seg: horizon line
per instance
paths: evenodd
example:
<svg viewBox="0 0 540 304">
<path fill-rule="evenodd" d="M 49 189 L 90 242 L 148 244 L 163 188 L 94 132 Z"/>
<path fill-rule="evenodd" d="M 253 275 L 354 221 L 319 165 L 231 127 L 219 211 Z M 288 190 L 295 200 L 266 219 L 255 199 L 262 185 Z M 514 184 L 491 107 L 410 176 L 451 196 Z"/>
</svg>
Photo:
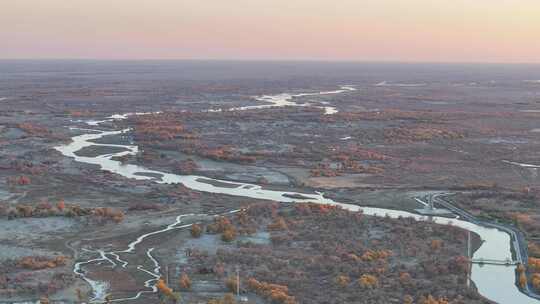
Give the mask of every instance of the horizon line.
<svg viewBox="0 0 540 304">
<path fill-rule="evenodd" d="M 0 61 L 96 61 L 139 62 L 167 62 L 179 61 L 194 62 L 253 62 L 262 63 L 266 62 L 301 63 L 343 63 L 366 64 L 439 64 L 446 65 L 455 64 L 492 65 L 540 65 L 540 62 L 536 62 L 518 61 L 514 62 L 502 61 L 451 61 L 395 60 L 365 60 L 343 59 L 274 59 L 270 58 L 252 59 L 226 58 L 90 58 L 69 57 L 49 58 L 34 58 L 0 58 Z"/>
</svg>

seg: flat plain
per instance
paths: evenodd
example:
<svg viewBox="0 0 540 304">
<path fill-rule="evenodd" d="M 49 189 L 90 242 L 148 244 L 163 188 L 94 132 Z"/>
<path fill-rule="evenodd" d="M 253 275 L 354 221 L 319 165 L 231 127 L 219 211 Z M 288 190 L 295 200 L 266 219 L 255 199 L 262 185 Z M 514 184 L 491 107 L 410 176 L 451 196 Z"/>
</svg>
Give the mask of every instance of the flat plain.
<svg viewBox="0 0 540 304">
<path fill-rule="evenodd" d="M 490 303 L 491 296 L 478 291 L 473 281 L 469 286 L 468 233 L 461 228 L 404 218 L 378 217 L 309 202 L 313 194 L 340 203 L 415 213 L 430 194 L 452 194 L 445 200 L 481 221 L 504 225 L 522 233 L 519 249 L 529 256 L 516 270 L 514 288 L 534 293 L 540 284 L 540 221 L 538 169 L 540 165 L 540 88 L 538 67 L 523 65 L 365 64 L 354 63 L 144 61 L 140 62 L 74 61 L 0 61 L 0 299 L 6 303 L 35 301 L 44 296 L 60 303 L 118 300 L 135 303 L 157 303 L 181 297 L 185 303 L 227 303 L 230 292 L 236 293 L 236 270 L 241 274 L 239 291 L 252 303 L 435 303 Z M 100 137 L 75 153 L 77 157 L 95 159 L 110 157 L 110 161 L 148 169 L 135 179 L 62 154 L 58 148 L 69 144 L 75 136 L 125 130 Z M 257 196 L 229 195 L 238 186 L 286 193 L 281 201 Z M 179 176 L 193 176 L 199 190 L 184 184 L 163 182 L 163 173 Z M 469 249 L 473 252 L 482 245 L 482 236 L 472 233 Z"/>
</svg>

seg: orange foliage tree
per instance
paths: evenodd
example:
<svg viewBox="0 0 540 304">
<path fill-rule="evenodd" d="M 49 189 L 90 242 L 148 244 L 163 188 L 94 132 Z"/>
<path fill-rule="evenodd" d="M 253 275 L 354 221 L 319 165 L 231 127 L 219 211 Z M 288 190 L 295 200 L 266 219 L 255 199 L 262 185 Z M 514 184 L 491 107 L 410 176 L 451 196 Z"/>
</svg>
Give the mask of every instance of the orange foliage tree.
<svg viewBox="0 0 540 304">
<path fill-rule="evenodd" d="M 197 238 L 199 238 L 201 236 L 202 232 L 202 227 L 198 224 L 193 224 L 190 230 L 192 237 Z"/>
<path fill-rule="evenodd" d="M 187 274 L 182 274 L 182 275 L 179 280 L 179 285 L 181 289 L 183 289 L 187 290 L 191 289 L 192 284 L 191 280 Z"/>
<path fill-rule="evenodd" d="M 236 292 L 238 287 L 238 283 L 236 278 L 234 277 L 230 277 L 225 280 L 225 284 L 228 290 L 232 292 Z"/>
<path fill-rule="evenodd" d="M 367 250 L 361 257 L 361 259 L 365 261 L 384 260 L 388 258 L 392 253 L 391 251 L 387 250 Z"/>
<path fill-rule="evenodd" d="M 65 204 L 64 200 L 60 200 L 57 204 L 56 206 L 59 211 L 63 211 L 65 208 Z"/>
<path fill-rule="evenodd" d="M 264 282 L 260 282 L 253 278 L 250 278 L 247 284 L 249 288 L 258 294 L 270 300 L 275 303 L 284 304 L 298 304 L 294 297 L 290 296 L 289 293 L 288 287 L 286 286 L 276 284 L 272 284 Z"/>
<path fill-rule="evenodd" d="M 436 240 L 432 240 L 430 245 L 431 249 L 435 251 L 441 249 L 443 244 L 442 240 L 434 239 Z"/>
<path fill-rule="evenodd" d="M 163 279 L 159 279 L 157 283 L 156 282 L 156 287 L 158 290 L 158 295 L 162 295 L 170 299 L 177 301 L 179 300 L 179 296 L 173 292 L 173 290 L 168 286 L 167 285 Z"/>
<path fill-rule="evenodd" d="M 345 275 L 340 275 L 336 278 L 336 282 L 340 287 L 344 288 L 347 287 L 350 283 L 350 277 Z"/>
<path fill-rule="evenodd" d="M 528 268 L 533 271 L 536 272 L 540 272 L 540 259 L 538 258 L 529 257 L 528 260 Z"/>
<path fill-rule="evenodd" d="M 233 241 L 236 237 L 236 231 L 233 227 L 224 231 L 222 235 L 222 240 L 226 242 L 230 242 Z"/>
<path fill-rule="evenodd" d="M 525 273 L 524 272 L 519 275 L 519 285 L 521 288 L 525 288 L 527 284 L 527 277 Z"/>
<path fill-rule="evenodd" d="M 410 274 L 406 272 L 401 272 L 399 276 L 399 280 L 402 285 L 407 285 L 411 283 L 412 282 L 412 278 Z"/>
<path fill-rule="evenodd" d="M 533 286 L 536 290 L 540 290 L 540 274 L 536 273 L 534 274 L 533 274 L 531 278 L 531 282 Z"/>
<path fill-rule="evenodd" d="M 367 274 L 363 274 L 358 281 L 359 286 L 365 289 L 371 289 L 375 288 L 379 286 L 379 281 L 377 277 L 373 275 Z"/>
<path fill-rule="evenodd" d="M 222 299 L 212 299 L 207 302 L 207 304 L 235 304 L 237 303 L 233 294 L 229 293 L 225 295 L 224 295 Z"/>
<path fill-rule="evenodd" d="M 106 207 L 102 208 L 96 208 L 93 210 L 94 216 L 106 219 L 110 219 L 117 223 L 120 223 L 124 218 L 124 214 L 122 211 L 118 210 L 114 210 L 110 208 Z"/>
<path fill-rule="evenodd" d="M 214 222 L 208 225 L 207 228 L 207 232 L 210 233 L 221 233 L 232 226 L 232 224 L 228 218 L 221 216 L 214 218 Z"/>
<path fill-rule="evenodd" d="M 269 230 L 288 230 L 288 226 L 284 218 L 282 217 L 276 217 L 273 222 L 268 225 L 267 228 Z"/>
<path fill-rule="evenodd" d="M 413 297 L 409 295 L 405 295 L 403 299 L 403 304 L 413 304 L 414 302 L 414 301 Z"/>
<path fill-rule="evenodd" d="M 449 304 L 449 302 L 447 299 L 443 298 L 436 299 L 431 295 L 430 294 L 427 298 L 423 297 L 419 300 L 419 304 Z"/>
<path fill-rule="evenodd" d="M 66 265 L 67 259 L 65 256 L 58 256 L 54 258 L 38 257 L 24 257 L 17 261 L 17 266 L 19 267 L 32 270 L 37 270 L 49 268 L 54 268 Z"/>
<path fill-rule="evenodd" d="M 8 183 L 12 185 L 20 185 L 22 186 L 31 184 L 31 179 L 27 176 L 22 175 L 24 176 L 12 177 L 8 178 Z"/>
</svg>

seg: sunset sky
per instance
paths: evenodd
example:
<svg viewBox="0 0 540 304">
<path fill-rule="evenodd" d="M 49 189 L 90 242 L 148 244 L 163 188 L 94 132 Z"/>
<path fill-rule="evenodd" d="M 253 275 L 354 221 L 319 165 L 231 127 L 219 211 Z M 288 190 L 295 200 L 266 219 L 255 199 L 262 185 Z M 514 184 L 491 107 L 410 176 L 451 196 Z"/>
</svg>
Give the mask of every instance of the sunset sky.
<svg viewBox="0 0 540 304">
<path fill-rule="evenodd" d="M 540 62 L 540 0 L 263 0 L 0 0 L 0 58 L 82 58 L 113 59 L 233 59 L 394 61 L 467 62 Z"/>
</svg>

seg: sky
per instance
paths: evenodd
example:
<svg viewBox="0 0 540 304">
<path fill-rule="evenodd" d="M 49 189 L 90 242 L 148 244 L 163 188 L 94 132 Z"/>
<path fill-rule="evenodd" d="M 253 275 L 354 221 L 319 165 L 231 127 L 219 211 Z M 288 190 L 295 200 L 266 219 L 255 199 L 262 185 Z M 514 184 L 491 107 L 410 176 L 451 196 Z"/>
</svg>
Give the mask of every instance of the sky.
<svg viewBox="0 0 540 304">
<path fill-rule="evenodd" d="M 389 61 L 426 62 L 527 62 L 540 63 L 540 0 L 218 0 L 0 0 L 0 59 L 20 58 L 131 59 L 213 59 L 258 60 Z"/>
</svg>

